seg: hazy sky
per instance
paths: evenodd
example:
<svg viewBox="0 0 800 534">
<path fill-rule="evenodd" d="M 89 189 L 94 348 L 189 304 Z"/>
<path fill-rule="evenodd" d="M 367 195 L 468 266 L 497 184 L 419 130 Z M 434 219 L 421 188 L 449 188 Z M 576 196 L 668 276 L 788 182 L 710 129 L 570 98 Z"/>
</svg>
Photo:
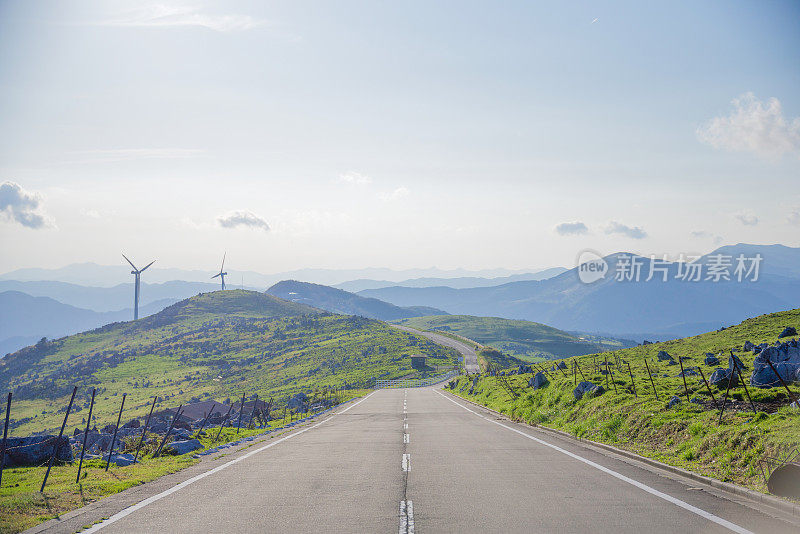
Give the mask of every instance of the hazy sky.
<svg viewBox="0 0 800 534">
<path fill-rule="evenodd" d="M 274 2 L 0 1 L 0 272 L 23 267 L 56 267 L 78 261 L 119 264 L 121 251 L 142 263 L 157 257 L 160 266 L 214 269 L 226 250 L 231 268 L 272 272 L 302 267 L 363 267 L 520 268 L 573 265 L 578 252 L 588 246 L 604 253 L 626 250 L 647 254 L 706 252 L 725 242 L 800 244 L 800 6 L 797 2 L 551 2 Z"/>
</svg>

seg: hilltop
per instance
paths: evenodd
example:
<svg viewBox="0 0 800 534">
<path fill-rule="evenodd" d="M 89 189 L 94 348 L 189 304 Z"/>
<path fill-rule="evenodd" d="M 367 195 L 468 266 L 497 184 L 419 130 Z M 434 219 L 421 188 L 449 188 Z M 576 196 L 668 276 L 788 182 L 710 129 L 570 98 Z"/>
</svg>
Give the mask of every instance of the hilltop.
<svg viewBox="0 0 800 534">
<path fill-rule="evenodd" d="M 451 368 L 459 363 L 458 354 L 418 336 L 398 330 L 382 322 L 361 317 L 337 315 L 265 294 L 240 289 L 202 294 L 177 303 L 156 314 L 133 322 L 113 323 L 97 329 L 25 348 L 0 360 L 0 391 L 14 391 L 13 415 L 17 434 L 55 428 L 74 384 L 80 386 L 78 410 L 85 406 L 90 387 L 98 387 L 99 402 L 95 409 L 97 419 L 111 419 L 116 396 L 127 392 L 131 415 L 142 415 L 149 398 L 156 394 L 171 407 L 193 400 L 236 398 L 244 392 L 282 401 L 299 390 L 362 384 L 376 377 L 414 376 L 410 363 L 411 354 L 425 354 L 434 367 Z"/>
<path fill-rule="evenodd" d="M 387 321 L 426 315 L 445 314 L 440 310 L 428 307 L 400 307 L 375 298 L 364 297 L 350 292 L 323 285 L 291 280 L 286 280 L 278 283 L 268 289 L 267 293 L 292 301 L 302 303 L 335 313 L 354 315 Z"/>
<path fill-rule="evenodd" d="M 617 340 L 591 341 L 546 325 L 534 322 L 493 317 L 480 317 L 465 315 L 445 315 L 441 316 L 430 316 L 400 320 L 396 322 L 420 330 L 429 330 L 447 332 L 468 338 L 482 344 L 496 349 L 508 355 L 527 361 L 535 361 L 543 359 L 555 359 L 599 352 L 605 350 L 620 349 L 631 345 Z"/>
</svg>

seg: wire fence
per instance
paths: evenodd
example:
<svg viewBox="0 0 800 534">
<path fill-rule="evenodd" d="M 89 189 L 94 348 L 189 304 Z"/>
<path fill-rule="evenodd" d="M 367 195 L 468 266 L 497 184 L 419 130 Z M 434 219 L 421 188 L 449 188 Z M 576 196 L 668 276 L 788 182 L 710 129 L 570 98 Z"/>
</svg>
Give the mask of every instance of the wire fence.
<svg viewBox="0 0 800 534">
<path fill-rule="evenodd" d="M 454 377 L 460 374 L 461 371 L 453 370 L 449 372 L 441 375 L 424 378 L 414 379 L 407 379 L 375 380 L 375 389 L 408 388 L 424 387 L 434 385 Z"/>
</svg>

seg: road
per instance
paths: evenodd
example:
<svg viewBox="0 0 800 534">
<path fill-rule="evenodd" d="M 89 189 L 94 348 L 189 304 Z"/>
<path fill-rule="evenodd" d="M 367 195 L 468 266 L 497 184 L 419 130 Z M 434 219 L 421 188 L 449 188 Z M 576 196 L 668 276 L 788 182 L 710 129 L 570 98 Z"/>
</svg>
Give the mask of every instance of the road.
<svg viewBox="0 0 800 534">
<path fill-rule="evenodd" d="M 114 514 L 84 531 L 109 533 L 154 532 L 418 532 L 609 532 L 652 533 L 798 532 L 798 526 L 779 520 L 780 512 L 763 513 L 763 507 L 657 470 L 524 425 L 515 424 L 435 388 L 380 390 L 298 431 L 253 445 L 250 449 L 210 463 L 204 471 L 178 485 L 170 485 L 133 506 Z"/>
<path fill-rule="evenodd" d="M 406 326 L 392 325 L 399 329 L 423 336 L 440 345 L 446 346 L 455 349 L 463 355 L 464 359 L 465 370 L 470 374 L 480 372 L 477 354 L 473 345 L 451 338 L 447 336 L 427 331 L 423 331 L 412 328 Z"/>
</svg>

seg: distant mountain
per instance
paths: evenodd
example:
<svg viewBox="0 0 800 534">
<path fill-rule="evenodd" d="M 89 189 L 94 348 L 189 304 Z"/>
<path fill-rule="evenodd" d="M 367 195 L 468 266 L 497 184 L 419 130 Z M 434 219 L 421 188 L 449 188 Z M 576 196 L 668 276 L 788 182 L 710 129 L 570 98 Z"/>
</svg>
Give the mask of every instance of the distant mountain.
<svg viewBox="0 0 800 534">
<path fill-rule="evenodd" d="M 633 345 L 620 341 L 593 342 L 578 335 L 574 335 L 546 325 L 534 322 L 493 317 L 481 317 L 461 315 L 445 315 L 441 316 L 410 318 L 396 322 L 419 330 L 429 330 L 446 332 L 458 335 L 499 350 L 504 353 L 526 361 L 535 361 L 543 358 L 547 359 L 562 358 L 600 352 L 606 350 L 619 350 Z"/>
<path fill-rule="evenodd" d="M 0 291 L 19 291 L 32 296 L 52 298 L 62 303 L 99 312 L 116 311 L 132 308 L 134 288 L 133 282 L 109 287 L 84 286 L 65 282 L 47 281 L 28 281 L 0 280 Z M 220 287 L 218 283 L 173 281 L 158 284 L 142 283 L 140 291 L 140 306 L 167 299 L 172 302 L 203 293 L 215 291 Z"/>
<path fill-rule="evenodd" d="M 500 277 L 525 273 L 526 271 L 503 269 L 492 269 L 473 271 L 463 269 L 445 270 L 435 268 L 396 270 L 385 268 L 343 269 L 304 269 L 268 274 L 251 271 L 241 271 L 232 266 L 225 269 L 229 273 L 227 278 L 230 288 L 239 287 L 263 289 L 283 280 L 289 279 L 329 285 L 337 284 L 356 279 L 390 280 L 394 283 L 412 278 L 429 277 L 449 278 L 466 277 Z M 72 264 L 61 268 L 53 269 L 32 268 L 20 269 L 0 274 L 0 280 L 33 281 L 57 281 L 88 286 L 109 287 L 128 282 L 132 279 L 129 266 L 120 259 L 119 265 L 100 265 L 93 263 Z M 189 270 L 173 268 L 161 268 L 157 262 L 143 277 L 143 281 L 150 283 L 163 283 L 177 280 L 206 283 L 210 282 L 211 276 L 217 272 L 215 262 L 210 270 Z"/>
<path fill-rule="evenodd" d="M 387 321 L 426 315 L 444 314 L 439 310 L 428 307 L 399 307 L 377 299 L 364 297 L 328 286 L 288 280 L 280 282 L 269 288 L 266 293 L 291 301 L 297 302 L 335 313 L 359 316 Z"/>
<path fill-rule="evenodd" d="M 748 258 L 760 254 L 763 258 L 760 268 L 762 274 L 778 276 L 788 278 L 800 278 L 800 248 L 788 247 L 780 244 L 766 245 L 740 244 L 723 246 L 702 257 L 699 261 L 707 263 L 711 257 L 719 254 L 736 258 L 741 254 Z"/>
<path fill-rule="evenodd" d="M 131 320 L 133 313 L 131 309 L 125 309 L 112 312 L 97 312 L 64 304 L 47 297 L 35 297 L 16 291 L 0 292 L 0 357 L 36 342 L 43 337 L 56 338 L 99 327 L 113 322 Z M 157 312 L 176 301 L 167 299 L 140 306 L 140 316 L 146 316 Z"/>
<path fill-rule="evenodd" d="M 447 287 L 459 289 L 478 287 L 489 287 L 517 281 L 542 280 L 556 276 L 568 270 L 562 267 L 556 267 L 533 272 L 500 277 L 463 277 L 451 278 L 429 277 L 410 279 L 395 283 L 387 280 L 374 280 L 364 279 L 354 280 L 335 285 L 336 288 L 352 292 L 357 292 L 369 289 L 376 289 L 393 286 L 410 287 Z"/>
<path fill-rule="evenodd" d="M 760 314 L 792 309 L 800 299 L 800 277 L 780 276 L 772 273 L 791 274 L 798 249 L 779 246 L 736 245 L 719 249 L 698 261 L 703 264 L 715 253 L 732 255 L 741 250 L 748 254 L 761 253 L 765 268 L 757 282 L 714 281 L 706 280 L 695 282 L 676 279 L 680 265 L 671 262 L 667 267 L 667 281 L 662 283 L 660 274 L 645 282 L 652 264 L 649 258 L 635 257 L 641 266 L 640 282 L 615 281 L 619 260 L 631 256 L 621 253 L 607 256 L 608 274 L 604 279 L 586 285 L 579 280 L 577 268 L 547 280 L 516 282 L 493 287 L 464 289 L 391 287 L 359 292 L 363 296 L 378 298 L 399 306 L 422 305 L 435 307 L 453 314 L 494 316 L 528 320 L 548 324 L 560 329 L 608 333 L 614 336 L 637 339 L 667 339 L 692 335 L 738 322 Z"/>
</svg>

